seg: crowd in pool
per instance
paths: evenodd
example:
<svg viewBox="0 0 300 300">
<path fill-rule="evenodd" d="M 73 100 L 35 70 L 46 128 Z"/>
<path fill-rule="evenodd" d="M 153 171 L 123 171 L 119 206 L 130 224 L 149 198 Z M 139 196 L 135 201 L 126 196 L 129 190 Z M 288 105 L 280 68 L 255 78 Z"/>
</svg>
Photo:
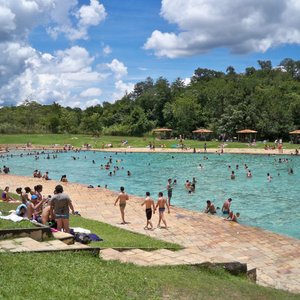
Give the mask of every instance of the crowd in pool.
<svg viewBox="0 0 300 300">
<path fill-rule="evenodd" d="M 69 196 L 63 193 L 63 188 L 60 184 L 56 188 L 53 195 L 41 196 L 42 189 L 42 185 L 36 185 L 33 190 L 28 187 L 23 188 L 18 188 L 16 191 L 20 196 L 22 202 L 17 209 L 17 214 L 35 220 L 44 224 L 56 223 L 59 230 L 63 230 L 69 233 L 69 211 L 75 213 Z M 157 228 L 168 228 L 165 213 L 166 208 L 169 214 L 170 212 L 172 194 L 174 189 L 178 184 L 177 179 L 167 179 L 166 192 L 167 197 L 160 191 L 156 202 L 150 197 L 150 192 L 146 192 L 146 197 L 141 205 L 145 206 L 146 222 L 145 229 L 153 229 L 152 217 L 158 210 L 158 221 Z M 223 204 L 222 208 L 216 207 L 211 199 L 207 200 L 203 198 L 203 212 L 209 214 L 216 215 L 219 209 L 225 220 L 237 222 L 240 214 L 231 210 L 231 206 L 232 198 L 228 198 Z M 112 155 L 103 157 L 107 161 L 99 166 L 100 171 L 107 172 L 107 175 L 111 177 L 123 170 L 126 176 L 134 176 L 130 170 L 125 170 L 123 163 L 123 159 L 114 160 Z M 120 187 L 120 192 L 114 204 L 119 203 L 122 224 L 126 224 L 125 217 L 125 211 L 126 203 L 129 199 L 128 195 L 125 191 L 124 187 Z M 227 165 L 230 179 L 235 181 L 236 177 L 236 173 L 240 176 L 242 175 L 236 171 L 241 168 L 245 168 L 245 178 L 251 178 L 254 176 L 246 163 L 243 165 Z M 192 195 L 196 191 L 197 181 L 196 176 L 191 179 L 186 179 L 184 186 L 188 194 Z M 34 155 L 35 160 L 39 160 L 41 155 L 45 155 L 46 159 L 56 159 L 59 152 L 49 153 L 43 151 L 41 152 L 33 152 L 26 155 Z M 295 171 L 289 165 L 291 159 L 279 157 L 280 158 L 274 158 L 274 162 L 278 164 L 287 164 L 288 168 L 288 174 L 293 175 Z M 36 169 L 33 173 L 33 177 L 50 180 L 48 171 L 42 172 Z M 9 187 L 6 187 L 2 194 L 2 201 L 16 201 L 9 194 Z M 274 175 L 269 172 L 265 174 L 268 182 L 272 181 Z M 11 171 L 8 166 L 4 166 L 0 171 L 6 174 Z M 63 184 L 68 182 L 67 175 L 62 175 L 60 180 Z M 205 162 L 198 165 L 198 169 L 205 169 Z M 75 161 L 80 157 L 72 155 L 71 159 Z M 205 154 L 202 158 L 204 161 L 210 159 Z M 92 160 L 92 164 L 96 164 L 96 160 Z M 88 188 L 95 188 L 92 184 Z M 107 183 L 103 186 L 107 189 Z M 12 157 L 12 153 L 7 155 Z M 281 176 L 278 171 L 277 176 Z M 25 156 L 24 153 L 19 156 Z M 172 155 L 172 159 L 176 158 Z"/>
</svg>

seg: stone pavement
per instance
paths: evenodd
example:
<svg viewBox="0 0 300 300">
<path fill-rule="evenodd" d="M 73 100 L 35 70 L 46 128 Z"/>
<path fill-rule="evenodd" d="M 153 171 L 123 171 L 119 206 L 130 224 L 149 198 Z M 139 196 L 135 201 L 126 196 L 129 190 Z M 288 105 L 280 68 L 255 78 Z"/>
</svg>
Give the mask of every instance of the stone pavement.
<svg viewBox="0 0 300 300">
<path fill-rule="evenodd" d="M 175 252 L 164 250 L 160 250 L 144 254 L 138 249 L 121 255 L 111 249 L 102 253 L 107 258 L 114 258 L 143 265 L 153 265 L 162 259 L 164 264 L 216 262 L 220 263 L 237 261 L 248 265 L 248 269 L 257 268 L 257 284 L 286 290 L 296 293 L 300 293 L 300 240 L 294 239 L 257 228 L 246 226 L 231 222 L 227 222 L 217 216 L 212 216 L 198 212 L 189 211 L 178 207 L 172 207 L 170 215 L 166 214 L 169 229 L 144 230 L 145 222 L 145 210 L 140 206 L 142 199 L 131 195 L 126 207 L 126 220 L 129 224 L 121 225 L 119 207 L 113 206 L 117 193 L 99 188 L 91 189 L 79 184 L 68 183 L 63 185 L 66 192 L 71 196 L 75 209 L 79 211 L 83 217 L 105 222 L 131 231 L 141 233 L 155 238 L 182 245 L 185 249 Z M 40 179 L 0 174 L 0 187 L 9 186 L 12 192 L 19 186 L 24 187 L 28 185 L 32 187 L 37 184 L 43 184 L 45 195 L 52 193 L 57 182 L 53 181 L 44 181 Z M 155 225 L 159 216 L 154 215 L 153 220 Z"/>
<path fill-rule="evenodd" d="M 68 245 L 63 242 L 59 240 L 52 240 L 41 242 L 35 240 L 29 237 L 24 237 L 20 238 L 16 238 L 7 240 L 0 241 L 0 253 L 3 252 L 38 252 L 61 251 L 67 251 L 71 250 L 72 251 L 85 249 L 89 249 L 89 246 L 78 243 L 72 244 L 73 245 Z"/>
</svg>

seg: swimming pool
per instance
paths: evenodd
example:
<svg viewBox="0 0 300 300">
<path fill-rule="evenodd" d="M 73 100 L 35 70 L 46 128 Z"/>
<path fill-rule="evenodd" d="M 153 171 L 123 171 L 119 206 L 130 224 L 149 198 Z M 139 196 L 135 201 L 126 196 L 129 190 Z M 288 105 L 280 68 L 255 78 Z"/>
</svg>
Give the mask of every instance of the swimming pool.
<svg viewBox="0 0 300 300">
<path fill-rule="evenodd" d="M 146 191 L 150 192 L 154 199 L 157 199 L 157 193 L 162 190 L 166 196 L 167 178 L 177 179 L 177 184 L 173 190 L 172 204 L 192 210 L 201 211 L 205 208 L 206 200 L 211 199 L 216 206 L 222 207 L 224 200 L 230 197 L 233 199 L 231 207 L 233 211 L 241 213 L 240 223 L 264 228 L 275 232 L 285 234 L 300 239 L 300 157 L 292 156 L 280 156 L 224 154 L 220 155 L 216 154 L 168 153 L 118 153 L 85 151 L 78 153 L 71 152 L 65 153 L 58 153 L 56 158 L 47 159 L 47 155 L 42 155 L 36 160 L 34 155 L 28 156 L 24 153 L 23 157 L 20 157 L 20 152 L 12 152 L 15 156 L 2 158 L 2 165 L 9 166 L 13 174 L 30 176 L 36 168 L 43 172 L 49 171 L 49 177 L 58 180 L 65 173 L 70 181 L 94 186 L 107 184 L 108 188 L 116 191 L 123 185 L 128 193 L 144 197 Z M 197 180 L 195 193 L 189 194 L 183 186 L 187 179 L 192 180 L 193 176 Z M 112 164 L 110 170 L 100 169 L 100 164 L 105 165 L 111 156 Z M 253 175 L 253 178 L 247 178 L 244 164 L 247 164 Z M 118 166 L 119 168 L 115 175 L 109 176 L 108 173 L 114 170 L 113 166 Z M 230 179 L 232 169 L 236 175 L 235 181 Z M 266 179 L 269 172 L 273 178 L 270 182 Z M 289 168 L 294 169 L 294 174 L 287 173 Z M 129 169 L 131 176 L 126 176 Z M 217 215 L 222 216 L 219 210 Z M 280 157 L 283 162 L 278 162 Z M 287 163 L 284 158 L 288 159 Z"/>
</svg>

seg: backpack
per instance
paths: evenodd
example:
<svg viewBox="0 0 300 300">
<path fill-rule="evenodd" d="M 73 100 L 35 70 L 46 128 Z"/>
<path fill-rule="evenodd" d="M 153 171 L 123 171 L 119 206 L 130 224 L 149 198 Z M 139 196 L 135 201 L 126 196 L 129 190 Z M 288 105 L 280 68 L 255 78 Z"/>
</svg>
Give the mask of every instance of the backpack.
<svg viewBox="0 0 300 300">
<path fill-rule="evenodd" d="M 91 239 L 88 234 L 82 233 L 76 233 L 75 236 L 75 241 L 83 244 L 89 244 L 91 241 Z"/>
</svg>

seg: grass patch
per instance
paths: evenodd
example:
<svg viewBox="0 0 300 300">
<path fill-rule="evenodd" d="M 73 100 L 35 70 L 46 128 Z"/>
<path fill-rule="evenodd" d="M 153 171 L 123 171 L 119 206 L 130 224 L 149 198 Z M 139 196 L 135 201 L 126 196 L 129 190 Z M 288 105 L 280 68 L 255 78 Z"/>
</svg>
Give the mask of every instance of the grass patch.
<svg viewBox="0 0 300 300">
<path fill-rule="evenodd" d="M 32 228 L 36 228 L 36 226 L 29 221 L 25 220 L 24 220 L 20 222 L 13 222 L 9 220 L 6 220 L 0 219 L 0 230 L 7 229 L 19 229 Z"/>
<path fill-rule="evenodd" d="M 83 218 L 76 216 L 71 216 L 70 223 L 72 227 L 80 227 L 91 230 L 91 232 L 96 234 L 105 240 L 102 242 L 92 242 L 91 245 L 96 246 L 108 248 L 111 247 L 122 247 L 145 248 L 154 248 L 158 249 L 165 248 L 170 248 L 176 250 L 182 249 L 181 245 L 170 243 L 152 238 L 145 235 L 132 232 L 101 222 Z"/>
<path fill-rule="evenodd" d="M 102 145 L 111 144 L 115 147 L 122 147 L 126 148 L 129 144 L 132 147 L 146 147 L 150 142 L 155 142 L 157 148 L 160 144 L 164 144 L 168 148 L 174 148 L 178 141 L 174 139 L 170 140 L 156 140 L 153 136 L 141 137 L 111 136 L 106 136 L 94 137 L 90 135 L 70 134 L 17 134 L 13 135 L 0 135 L 0 144 L 4 145 L 7 144 L 21 144 L 25 145 L 28 141 L 35 145 L 46 145 L 61 144 L 59 145 L 71 144 L 76 147 L 80 147 L 84 144 L 91 144 L 93 148 L 102 148 Z M 205 142 L 191 139 L 188 139 L 183 142 L 187 147 L 194 148 L 199 148 L 203 149 Z M 249 148 L 248 143 L 236 142 L 228 142 L 225 149 L 228 148 Z M 221 143 L 217 141 L 206 141 L 207 148 L 218 148 Z M 284 149 L 295 149 L 299 147 L 299 145 L 284 143 Z M 264 144 L 262 142 L 258 142 L 255 147 L 250 147 L 260 149 L 264 148 Z M 126 146 L 122 146 L 122 141 L 126 141 L 127 139 L 128 143 Z M 275 143 L 271 142 L 267 144 L 273 145 Z"/>
<path fill-rule="evenodd" d="M 112 247 L 118 247 L 151 248 L 159 249 L 164 248 L 170 248 L 176 250 L 182 249 L 181 245 L 166 242 L 148 237 L 148 236 L 132 232 L 101 222 L 92 220 L 77 216 L 70 215 L 70 225 L 73 227 L 81 227 L 87 229 L 101 237 L 105 241 L 101 242 L 92 242 L 91 246 L 103 247 L 107 248 Z M 28 221 L 24 221 L 16 223 L 9 221 L 0 219 L 0 229 L 23 228 L 28 228 L 35 227 L 32 223 Z M 17 205 L 18 204 L 12 203 L 0 202 L 0 211 L 9 212 L 7 211 L 16 209 Z"/>
<path fill-rule="evenodd" d="M 292 299 L 299 299 L 299 296 L 285 292 L 259 286 L 249 282 L 242 278 L 232 276 L 221 270 L 213 271 L 190 266 L 141 267 L 130 264 L 123 264 L 116 261 L 104 261 L 87 253 L 31 253 L 9 254 L 0 254 L 1 260 L 0 278 L 1 278 L 0 299 L 30 299 L 38 296 L 39 299 L 159 299 L 165 298 L 170 299 Z"/>
<path fill-rule="evenodd" d="M 9 220 L 6 220 L 0 219 L 0 229 L 17 229 L 32 228 L 36 228 L 36 226 L 29 221 L 25 220 L 24 220 L 20 222 L 13 222 Z M 19 204 L 13 203 L 0 202 L 0 211 L 1 211 L 3 215 L 8 215 L 10 210 L 15 210 Z M 14 198 L 15 196 L 17 196 L 12 194 Z"/>
<path fill-rule="evenodd" d="M 11 210 L 15 210 L 19 204 L 17 203 L 12 203 L 0 201 L 0 211 L 5 212 L 9 212 Z M 1 194 L 1 189 L 0 192 Z"/>
</svg>

